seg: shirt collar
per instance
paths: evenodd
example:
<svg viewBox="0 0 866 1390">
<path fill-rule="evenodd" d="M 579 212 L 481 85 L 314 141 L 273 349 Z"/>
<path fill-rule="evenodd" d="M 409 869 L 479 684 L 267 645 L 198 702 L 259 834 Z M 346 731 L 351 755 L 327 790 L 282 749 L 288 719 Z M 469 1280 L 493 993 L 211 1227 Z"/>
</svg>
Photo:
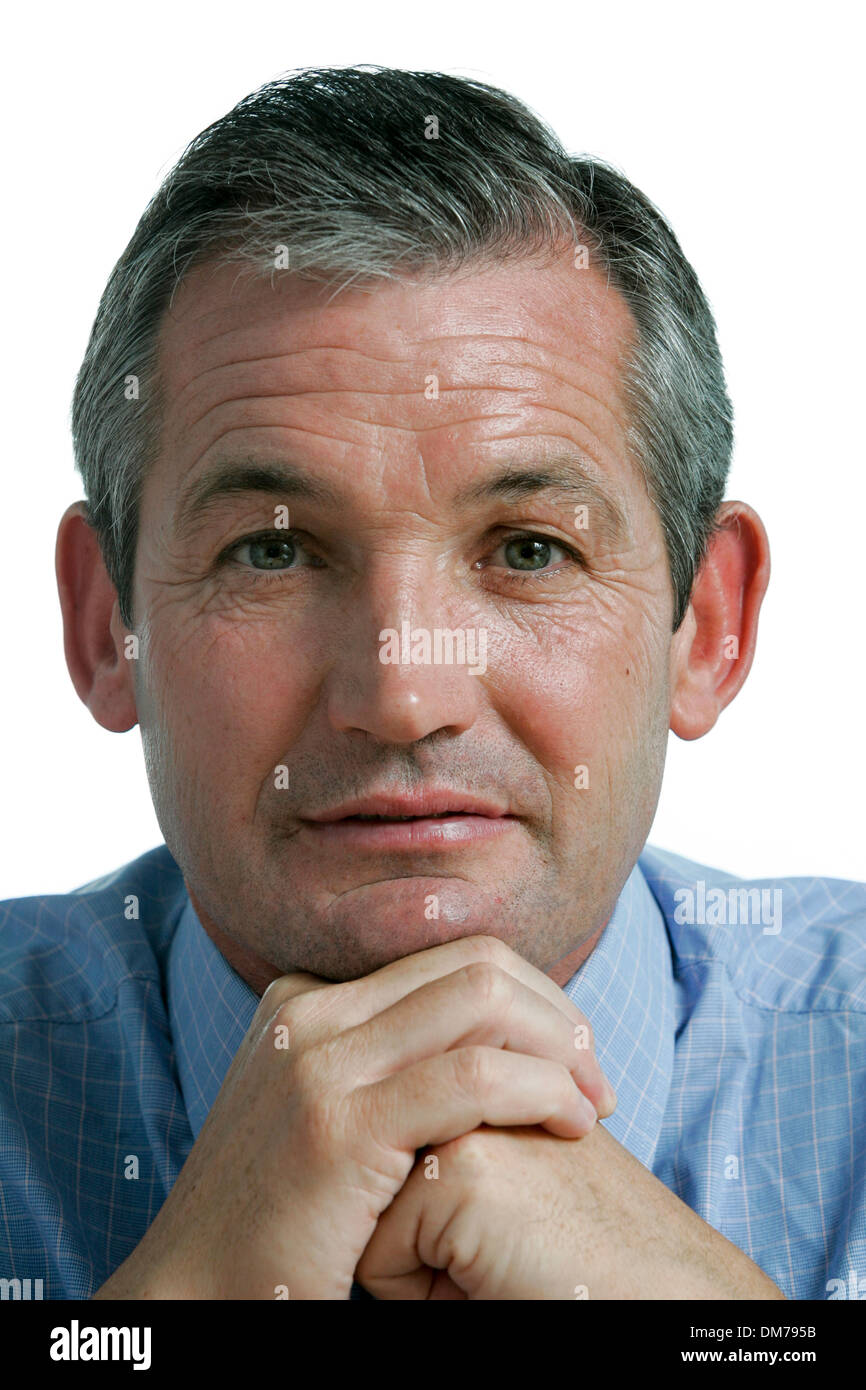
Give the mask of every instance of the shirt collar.
<svg viewBox="0 0 866 1390">
<path fill-rule="evenodd" d="M 651 1168 L 671 1087 L 675 1036 L 675 994 L 672 953 L 664 916 L 649 887 L 640 866 L 636 863 L 621 893 L 613 913 L 597 945 L 563 988 L 569 997 L 592 1022 L 599 1065 L 617 1093 L 617 1107 L 612 1116 L 601 1123 L 646 1167 Z"/>
<path fill-rule="evenodd" d="M 204 929 L 188 896 L 172 940 L 168 966 L 168 1005 L 181 1089 L 193 1135 L 196 1139 L 224 1081 L 227 1071 L 249 1028 L 260 1000 L 253 990 L 229 964 Z"/>
<path fill-rule="evenodd" d="M 618 1098 L 617 1110 L 604 1124 L 611 1134 L 647 1167 L 651 1166 L 670 1089 L 674 1048 L 674 987 L 671 948 L 663 915 L 636 863 L 597 946 L 563 988 L 571 1000 L 587 1015 L 593 1026 L 598 1059 Z M 172 941 L 168 969 L 168 1003 L 180 1083 L 194 1139 L 198 1135 L 259 1005 L 259 998 L 224 958 L 202 926 L 188 896 Z"/>
</svg>

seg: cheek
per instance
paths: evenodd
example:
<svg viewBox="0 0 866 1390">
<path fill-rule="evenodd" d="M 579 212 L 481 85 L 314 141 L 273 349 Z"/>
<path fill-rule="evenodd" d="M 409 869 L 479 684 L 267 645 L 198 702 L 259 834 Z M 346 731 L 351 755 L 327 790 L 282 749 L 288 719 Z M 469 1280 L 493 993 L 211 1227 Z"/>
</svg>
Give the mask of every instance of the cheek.
<svg viewBox="0 0 866 1390">
<path fill-rule="evenodd" d="M 182 626 L 163 625 L 146 647 L 143 675 L 146 720 L 141 720 L 143 737 L 172 744 L 173 758 L 190 780 L 218 786 L 228 799 L 232 789 L 257 788 L 294 740 L 303 702 L 299 689 L 297 665 L 287 656 L 288 640 L 277 635 L 273 624 L 218 621 L 199 616 Z"/>
<path fill-rule="evenodd" d="M 614 619 L 548 624 L 521 638 L 513 634 L 504 650 L 508 658 L 491 675 L 498 689 L 497 702 L 508 724 L 542 766 L 561 784 L 573 788 L 576 768 L 587 767 L 590 787 L 609 783 L 607 774 L 633 763 L 657 723 L 661 704 L 659 687 L 666 674 L 658 632 L 645 614 L 619 615 Z"/>
</svg>

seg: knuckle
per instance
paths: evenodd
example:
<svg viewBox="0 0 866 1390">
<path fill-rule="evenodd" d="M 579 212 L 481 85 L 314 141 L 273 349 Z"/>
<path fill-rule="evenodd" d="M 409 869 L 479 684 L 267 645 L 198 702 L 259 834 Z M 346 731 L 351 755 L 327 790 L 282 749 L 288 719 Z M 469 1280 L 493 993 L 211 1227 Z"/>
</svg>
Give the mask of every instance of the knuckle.
<svg viewBox="0 0 866 1390">
<path fill-rule="evenodd" d="M 332 1161 L 342 1144 L 343 1128 L 341 1115 L 342 1107 L 340 1098 L 320 1091 L 306 1096 L 303 1111 L 303 1149 L 314 1168 L 321 1167 L 323 1163 Z"/>
<path fill-rule="evenodd" d="M 312 1046 L 300 1052 L 293 1062 L 291 1072 L 291 1099 L 299 1112 L 304 1146 L 310 1154 L 326 1155 L 332 1151 L 335 1139 L 341 1132 L 341 1116 L 346 1098 L 339 1089 L 334 1087 L 329 1043 Z"/>
<path fill-rule="evenodd" d="M 263 1020 L 264 1025 L 259 1044 L 265 1048 L 279 1048 L 284 1056 L 292 1063 L 303 1051 L 304 1023 L 304 1013 L 300 999 L 290 999 L 277 1004 L 276 998 L 273 1002 L 277 1006 L 269 1010 Z"/>
<path fill-rule="evenodd" d="M 311 1043 L 331 1036 L 342 1027 L 337 1022 L 344 999 L 344 995 L 336 993 L 339 987 L 318 988 L 299 992 L 289 979 L 275 980 L 266 990 L 259 1005 L 260 1017 L 269 1026 L 281 1026 L 287 1029 L 293 1045 L 302 1045 L 305 1038 Z"/>
<path fill-rule="evenodd" d="M 267 1011 L 273 1010 L 281 1004 L 290 1002 L 294 998 L 300 998 L 297 989 L 293 987 L 289 978 L 284 975 L 276 978 L 269 983 L 261 997 L 260 1006 Z"/>
<path fill-rule="evenodd" d="M 304 1012 L 302 998 L 294 997 L 279 1002 L 271 1020 L 275 1024 L 286 1026 L 291 1030 L 295 1029 L 301 1024 Z"/>
<path fill-rule="evenodd" d="M 315 1045 L 305 1048 L 299 1048 L 291 1058 L 290 1063 L 293 1093 L 304 1100 L 306 1106 L 312 1106 L 317 1099 L 325 1095 L 327 1088 L 327 1060 L 324 1054 L 326 1050 L 323 1045 Z"/>
<path fill-rule="evenodd" d="M 466 1093 L 474 1098 L 486 1099 L 494 1083 L 494 1074 L 490 1049 L 479 1046 L 471 1046 L 457 1050 L 453 1055 L 457 1083 Z"/>
<path fill-rule="evenodd" d="M 478 960 L 464 967 L 463 975 L 473 996 L 486 1011 L 500 1007 L 511 1002 L 513 995 L 513 979 L 499 967 L 487 960 Z"/>
<path fill-rule="evenodd" d="M 472 1173 L 487 1172 L 491 1150 L 490 1137 L 491 1131 L 475 1129 L 437 1146 L 434 1151 L 450 1172 L 457 1166 L 459 1171 Z"/>
<path fill-rule="evenodd" d="M 303 997 L 286 993 L 284 981 L 277 979 L 268 986 L 261 997 L 257 1011 L 262 1024 L 279 1024 L 293 1028 L 298 1025 L 302 1017 Z"/>
<path fill-rule="evenodd" d="M 472 959 L 489 963 L 504 971 L 508 971 L 514 959 L 514 954 L 508 946 L 498 938 L 488 935 L 475 935 L 464 939 L 463 943 L 468 953 Z"/>
</svg>

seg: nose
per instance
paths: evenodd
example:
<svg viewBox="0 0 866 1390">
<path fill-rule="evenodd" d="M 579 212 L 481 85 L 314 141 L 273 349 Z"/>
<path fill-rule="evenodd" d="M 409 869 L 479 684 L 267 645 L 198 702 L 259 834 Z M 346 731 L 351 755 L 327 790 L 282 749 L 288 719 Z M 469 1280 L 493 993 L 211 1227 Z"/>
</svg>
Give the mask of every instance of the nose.
<svg viewBox="0 0 866 1390">
<path fill-rule="evenodd" d="M 414 743 L 436 732 L 462 733 L 472 726 L 481 708 L 487 644 L 487 630 L 466 627 L 446 616 L 456 607 L 441 594 L 441 576 L 419 575 L 417 568 L 392 564 L 371 576 L 341 635 L 338 653 L 326 680 L 325 695 L 330 726 L 341 732 L 360 730 L 386 744 Z"/>
</svg>

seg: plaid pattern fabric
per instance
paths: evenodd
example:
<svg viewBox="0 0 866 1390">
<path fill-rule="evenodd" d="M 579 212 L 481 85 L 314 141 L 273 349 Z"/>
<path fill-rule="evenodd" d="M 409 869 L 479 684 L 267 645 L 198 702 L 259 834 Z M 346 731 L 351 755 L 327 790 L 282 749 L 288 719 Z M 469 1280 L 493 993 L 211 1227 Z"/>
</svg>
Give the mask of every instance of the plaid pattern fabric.
<svg viewBox="0 0 866 1390">
<path fill-rule="evenodd" d="M 618 1094 L 618 1109 L 604 1124 L 616 1138 L 677 1195 L 759 1264 L 791 1299 L 866 1296 L 866 884 L 815 878 L 743 880 L 647 845 L 635 866 L 596 949 L 564 989 L 593 1022 L 600 1061 Z M 200 926 L 171 853 L 164 844 L 105 877 L 70 893 L 0 902 L 0 1282 L 8 1297 L 40 1287 L 44 1298 L 87 1299 L 134 1249 L 162 1205 L 195 1141 L 258 1004 L 257 996 L 227 963 Z M 352 1298 L 369 1297 L 356 1284 Z"/>
</svg>

